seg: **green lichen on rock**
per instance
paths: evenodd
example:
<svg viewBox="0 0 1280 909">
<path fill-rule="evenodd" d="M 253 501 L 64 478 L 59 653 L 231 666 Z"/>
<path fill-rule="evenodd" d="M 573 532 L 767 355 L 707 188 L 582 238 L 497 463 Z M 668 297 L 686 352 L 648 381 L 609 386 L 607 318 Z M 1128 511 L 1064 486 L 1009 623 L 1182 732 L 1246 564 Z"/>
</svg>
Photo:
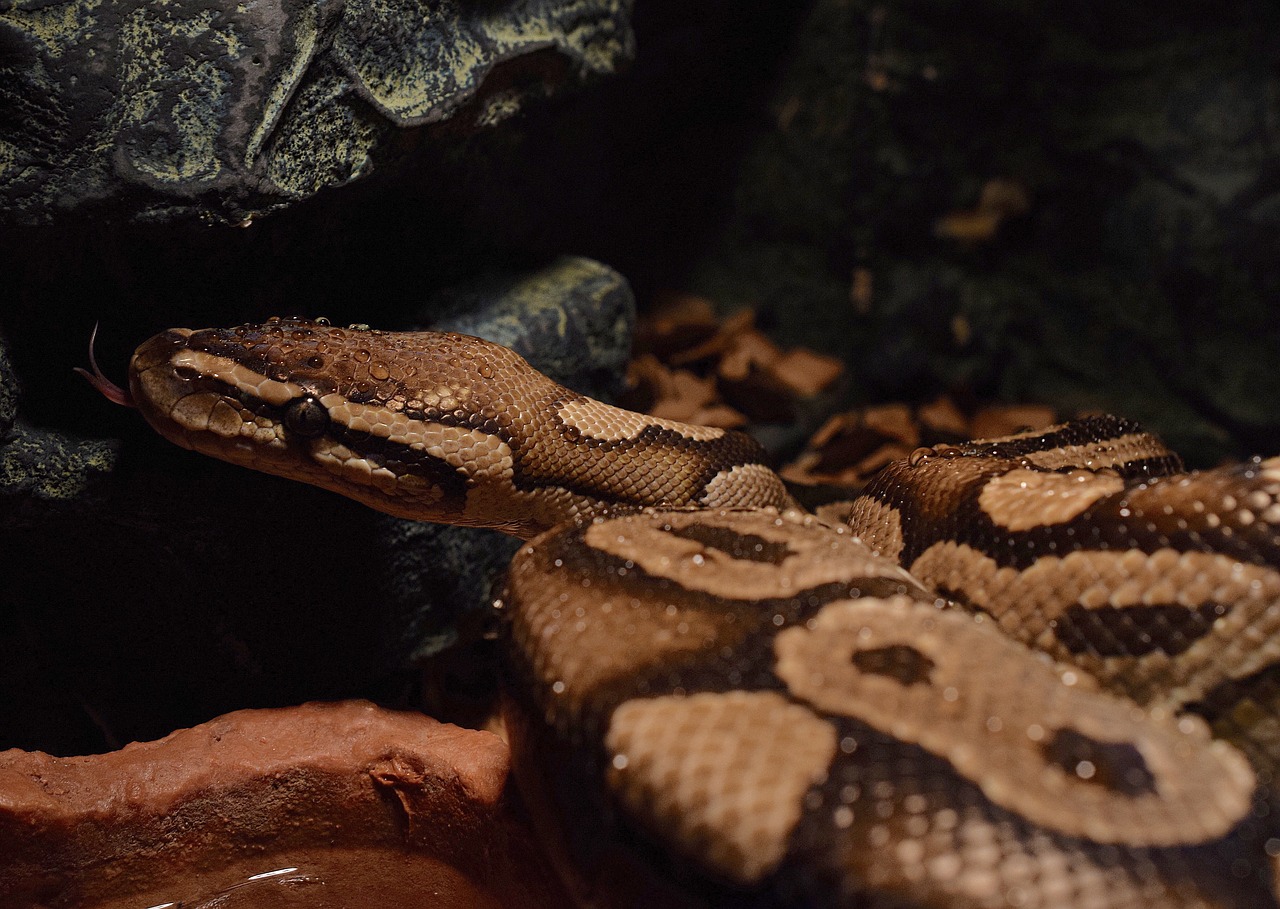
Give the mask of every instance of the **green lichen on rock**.
<svg viewBox="0 0 1280 909">
<path fill-rule="evenodd" d="M 0 333 L 0 443 L 7 438 L 17 416 L 18 400 L 18 391 L 17 378 L 14 372 L 4 337 Z"/>
<path fill-rule="evenodd" d="M 120 88 L 115 105 L 105 118 L 121 133 L 133 138 L 121 147 L 118 167 L 130 169 L 136 179 L 161 189 L 173 186 L 193 195 L 212 183 L 224 169 L 216 150 L 221 110 L 227 99 L 231 81 L 227 67 L 218 61 L 238 59 L 242 47 L 232 23 L 220 11 L 208 6 L 187 17 L 172 3 L 137 8 L 121 19 L 119 70 Z"/>
<path fill-rule="evenodd" d="M 362 176 L 372 168 L 375 152 L 394 129 L 389 122 L 366 116 L 360 107 L 345 102 L 350 87 L 347 78 L 328 65 L 313 67 L 310 81 L 298 88 L 292 102 L 294 115 L 277 126 L 270 146 L 272 153 L 263 161 L 267 177 L 283 196 L 300 200 L 327 186 L 343 185 Z"/>
<path fill-rule="evenodd" d="M 415 0 L 357 0 L 344 6 L 342 27 L 334 41 L 333 52 L 338 65 L 352 76 L 361 94 L 391 121 L 404 126 L 442 120 L 472 96 L 471 87 L 480 84 L 495 65 L 535 51 L 562 48 L 579 70 L 609 73 L 630 53 L 630 37 L 627 28 L 580 30 L 575 25 L 599 14 L 599 5 L 579 0 L 551 5 L 532 1 L 491 6 L 448 0 L 433 5 L 431 18 L 437 37 L 421 35 L 422 4 Z"/>
<path fill-rule="evenodd" d="M 50 223 L 68 209 L 95 209 L 141 220 L 169 220 L 194 217 L 235 222 L 365 175 L 393 154 L 389 137 L 398 129 L 459 118 L 463 130 L 497 122 L 530 97 L 546 95 L 560 85 L 611 74 L 633 54 L 628 0 L 507 0 L 480 4 L 415 0 L 356 0 L 338 5 L 275 0 L 246 5 L 217 0 L 165 0 L 155 3 L 76 0 L 50 5 L 40 0 L 19 0 L 0 10 L 0 39 L 10 51 L 0 62 L 0 194 L 5 220 L 19 224 Z M 519 76 L 485 84 L 506 67 L 519 64 Z"/>
<path fill-rule="evenodd" d="M 71 503 L 84 495 L 96 479 L 100 480 L 111 472 L 117 461 L 117 445 L 109 440 L 73 440 L 56 433 L 25 426 L 19 422 L 10 438 L 0 445 L 0 500 L 25 500 L 29 508 L 31 501 Z"/>
</svg>

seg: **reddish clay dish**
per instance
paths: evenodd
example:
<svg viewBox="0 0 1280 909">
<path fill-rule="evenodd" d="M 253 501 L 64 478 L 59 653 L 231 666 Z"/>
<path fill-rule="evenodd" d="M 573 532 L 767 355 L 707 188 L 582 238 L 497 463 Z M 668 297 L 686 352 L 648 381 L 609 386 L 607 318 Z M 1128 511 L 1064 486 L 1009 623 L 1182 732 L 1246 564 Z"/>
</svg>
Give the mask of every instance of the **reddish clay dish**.
<svg viewBox="0 0 1280 909">
<path fill-rule="evenodd" d="M 155 741 L 96 756 L 63 758 L 12 749 L 0 755 L 0 907 L 125 909 L 339 907 L 560 907 L 567 899 L 504 795 L 509 771 L 508 749 L 495 735 L 440 723 L 422 715 L 384 710 L 364 701 L 270 710 L 241 710 Z"/>
</svg>

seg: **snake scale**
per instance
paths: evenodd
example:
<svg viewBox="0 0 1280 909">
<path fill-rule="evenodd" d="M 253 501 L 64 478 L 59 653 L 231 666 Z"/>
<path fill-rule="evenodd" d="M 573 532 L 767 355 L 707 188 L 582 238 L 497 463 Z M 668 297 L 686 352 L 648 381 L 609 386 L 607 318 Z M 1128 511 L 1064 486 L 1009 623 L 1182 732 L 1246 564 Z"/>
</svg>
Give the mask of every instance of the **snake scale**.
<svg viewBox="0 0 1280 909">
<path fill-rule="evenodd" d="M 584 903 L 596 905 L 958 907 L 1275 907 L 1280 828 L 1274 816 L 1280 729 L 1280 457 L 1191 474 L 1155 439 L 1127 421 L 1103 416 L 996 440 L 922 450 L 882 471 L 854 504 L 846 527 L 803 515 L 747 436 L 624 412 L 555 385 L 506 348 L 443 332 L 391 333 L 275 318 L 231 329 L 170 330 L 145 342 L 131 359 L 128 393 L 97 381 L 175 443 L 237 464 L 331 489 L 396 516 L 501 529 L 529 541 L 513 560 L 503 597 L 510 731 L 519 781 Z"/>
</svg>

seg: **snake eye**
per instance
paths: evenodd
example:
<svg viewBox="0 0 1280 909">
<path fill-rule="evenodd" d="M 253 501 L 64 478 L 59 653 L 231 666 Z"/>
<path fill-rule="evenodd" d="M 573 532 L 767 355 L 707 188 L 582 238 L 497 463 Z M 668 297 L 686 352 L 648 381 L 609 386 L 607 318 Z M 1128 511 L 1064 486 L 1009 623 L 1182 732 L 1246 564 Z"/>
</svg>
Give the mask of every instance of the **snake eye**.
<svg viewBox="0 0 1280 909">
<path fill-rule="evenodd" d="M 314 438 L 324 433 L 328 427 L 330 419 L 326 409 L 317 399 L 311 396 L 306 396 L 291 402 L 286 409 L 284 419 L 285 426 L 292 433 L 305 438 Z"/>
</svg>

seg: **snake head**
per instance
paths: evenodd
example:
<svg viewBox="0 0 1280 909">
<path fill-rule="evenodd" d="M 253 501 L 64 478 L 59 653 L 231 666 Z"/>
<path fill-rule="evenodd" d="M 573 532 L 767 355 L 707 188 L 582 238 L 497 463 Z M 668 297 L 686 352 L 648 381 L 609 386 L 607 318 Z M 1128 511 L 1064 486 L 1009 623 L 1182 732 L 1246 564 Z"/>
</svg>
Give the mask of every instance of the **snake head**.
<svg viewBox="0 0 1280 909">
<path fill-rule="evenodd" d="M 489 521 L 466 500 L 475 489 L 511 473 L 512 458 L 503 419 L 488 396 L 491 377 L 524 361 L 505 348 L 465 336 L 434 332 L 384 333 L 362 327 L 343 329 L 324 322 L 274 318 L 261 324 L 224 329 L 170 329 L 142 343 L 132 358 L 128 375 L 132 399 L 149 423 L 171 442 L 230 462 L 330 489 L 392 514 L 418 519 L 505 527 L 505 521 Z"/>
<path fill-rule="evenodd" d="M 745 435 L 625 412 L 560 386 L 508 349 L 475 337 L 439 332 L 386 332 L 291 319 L 272 319 L 262 324 L 207 330 L 171 329 L 142 344 L 130 365 L 130 395 L 146 419 L 170 441 L 214 457 L 333 490 L 385 512 L 414 519 L 495 528 L 526 538 L 568 520 L 617 507 L 786 506 L 792 503 L 781 481 L 763 464 L 761 447 Z"/>
</svg>

